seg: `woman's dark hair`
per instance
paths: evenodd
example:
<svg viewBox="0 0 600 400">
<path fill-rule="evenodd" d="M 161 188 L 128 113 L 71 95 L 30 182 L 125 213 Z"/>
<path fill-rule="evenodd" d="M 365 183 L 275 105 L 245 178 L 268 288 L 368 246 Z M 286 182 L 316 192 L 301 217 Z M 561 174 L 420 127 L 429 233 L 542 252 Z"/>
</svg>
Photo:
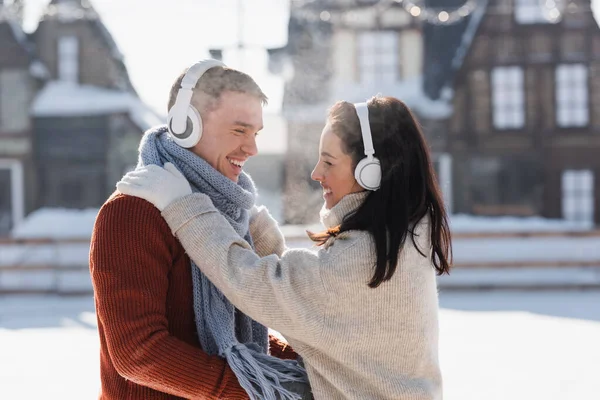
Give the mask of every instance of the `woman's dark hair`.
<svg viewBox="0 0 600 400">
<path fill-rule="evenodd" d="M 392 277 L 396 270 L 399 252 L 402 248 L 408 234 L 419 252 L 426 257 L 416 244 L 413 226 L 429 213 L 432 250 L 432 262 L 438 275 L 449 273 L 451 262 L 451 237 L 446 213 L 428 149 L 419 124 L 408 107 L 401 101 L 392 97 L 374 97 L 368 101 L 369 120 L 376 157 L 380 160 L 382 173 L 381 187 L 376 191 L 369 192 L 363 204 L 353 213 L 347 215 L 339 226 L 318 234 L 308 234 L 320 246 L 329 238 L 350 230 L 362 230 L 370 232 L 374 238 L 377 258 L 375 269 L 369 287 L 375 288 Z M 353 169 L 364 156 L 364 150 L 359 121 L 353 104 L 342 101 L 337 103 L 330 109 L 328 121 L 334 134 L 338 135 L 342 142 L 342 150 L 353 159 Z"/>
</svg>

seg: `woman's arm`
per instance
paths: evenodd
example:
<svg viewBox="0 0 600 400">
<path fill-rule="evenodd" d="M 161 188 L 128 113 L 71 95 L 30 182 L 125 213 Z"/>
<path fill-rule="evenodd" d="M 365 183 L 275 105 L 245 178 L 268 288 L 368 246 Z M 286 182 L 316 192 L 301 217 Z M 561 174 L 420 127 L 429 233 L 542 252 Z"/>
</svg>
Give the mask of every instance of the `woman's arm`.
<svg viewBox="0 0 600 400">
<path fill-rule="evenodd" d="M 207 276 L 237 308 L 261 323 L 291 337 L 304 337 L 308 334 L 319 335 L 321 331 L 326 292 L 321 279 L 319 254 L 303 249 L 291 249 L 284 252 L 281 257 L 273 254 L 261 258 L 256 254 L 245 240 L 238 235 L 228 222 L 216 209 L 207 195 L 196 193 L 178 199 L 168 205 L 162 213 L 172 231 L 176 235 L 191 258 Z"/>
</svg>

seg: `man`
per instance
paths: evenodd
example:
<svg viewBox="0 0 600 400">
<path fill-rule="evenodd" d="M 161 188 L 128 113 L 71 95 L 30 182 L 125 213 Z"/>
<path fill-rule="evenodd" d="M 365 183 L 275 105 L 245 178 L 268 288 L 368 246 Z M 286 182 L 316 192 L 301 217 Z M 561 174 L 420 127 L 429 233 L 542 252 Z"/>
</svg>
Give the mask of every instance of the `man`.
<svg viewBox="0 0 600 400">
<path fill-rule="evenodd" d="M 214 321 L 221 321 L 212 317 L 215 298 L 208 294 L 195 275 L 198 268 L 192 265 L 183 248 L 173 235 L 158 210 L 151 204 L 138 198 L 115 193 L 104 204 L 97 217 L 91 242 L 90 267 L 94 289 L 100 339 L 101 387 L 100 400 L 135 399 L 145 400 L 186 398 L 197 399 L 247 399 L 248 394 L 226 360 L 214 353 L 226 353 L 228 360 L 236 346 L 221 348 L 219 335 L 214 336 Z M 167 140 L 165 127 L 147 132 L 140 147 L 140 166 L 153 159 L 149 154 L 182 163 L 177 166 L 188 172 L 191 183 L 202 191 L 212 189 L 196 173 L 203 174 L 207 169 L 230 182 L 252 182 L 242 172 L 244 163 L 257 153 L 256 136 L 263 126 L 262 107 L 268 100 L 256 83 L 247 74 L 225 67 L 214 67 L 205 72 L 194 87 L 191 103 L 200 113 L 203 129 L 199 142 L 188 150 L 181 148 L 165 150 L 165 145 L 177 147 Z M 238 336 L 245 326 L 253 342 L 261 342 L 251 335 L 257 331 L 255 323 L 235 310 L 235 332 L 227 332 L 228 326 L 215 330 Z M 282 358 L 295 358 L 295 352 L 273 337 L 269 337 L 270 354 Z M 174 107 L 185 71 L 172 86 L 168 109 Z M 253 231 L 247 220 L 238 221 L 241 229 Z M 250 214 L 245 209 L 240 215 Z"/>
</svg>

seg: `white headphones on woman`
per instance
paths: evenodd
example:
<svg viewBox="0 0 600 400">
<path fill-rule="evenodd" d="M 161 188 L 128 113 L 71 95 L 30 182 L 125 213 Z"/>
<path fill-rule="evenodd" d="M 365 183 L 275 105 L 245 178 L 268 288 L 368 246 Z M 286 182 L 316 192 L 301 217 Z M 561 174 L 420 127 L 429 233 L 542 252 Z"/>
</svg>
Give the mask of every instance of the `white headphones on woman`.
<svg viewBox="0 0 600 400">
<path fill-rule="evenodd" d="M 178 91 L 175 103 L 169 111 L 167 121 L 168 129 L 174 141 L 183 148 L 190 148 L 196 145 L 202 136 L 203 125 L 200 113 L 191 103 L 194 88 L 201 77 L 205 72 L 214 67 L 220 66 L 225 67 L 226 65 L 222 61 L 211 59 L 206 59 L 198 62 L 191 66 L 183 77 L 180 88 Z"/>
<path fill-rule="evenodd" d="M 369 120 L 369 116 L 367 102 L 363 103 L 358 103 L 354 104 L 360 123 L 362 137 L 364 146 L 365 158 L 359 161 L 355 169 L 355 178 L 361 187 L 368 190 L 375 191 L 380 188 L 381 180 L 381 169 L 380 162 L 374 155 L 374 150 Z"/>
</svg>

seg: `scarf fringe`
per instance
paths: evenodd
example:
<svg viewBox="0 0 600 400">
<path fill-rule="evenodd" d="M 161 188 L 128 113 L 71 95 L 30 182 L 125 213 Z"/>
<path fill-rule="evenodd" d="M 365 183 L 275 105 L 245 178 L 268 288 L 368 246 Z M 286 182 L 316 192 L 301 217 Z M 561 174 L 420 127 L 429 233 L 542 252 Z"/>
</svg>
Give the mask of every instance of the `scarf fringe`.
<svg viewBox="0 0 600 400">
<path fill-rule="evenodd" d="M 302 395 L 289 391 L 282 386 L 282 382 L 308 382 L 308 378 L 305 370 L 295 360 L 282 360 L 256 351 L 242 344 L 229 347 L 224 353 L 230 367 L 238 379 L 240 384 L 247 392 L 251 400 L 302 400 Z"/>
</svg>

